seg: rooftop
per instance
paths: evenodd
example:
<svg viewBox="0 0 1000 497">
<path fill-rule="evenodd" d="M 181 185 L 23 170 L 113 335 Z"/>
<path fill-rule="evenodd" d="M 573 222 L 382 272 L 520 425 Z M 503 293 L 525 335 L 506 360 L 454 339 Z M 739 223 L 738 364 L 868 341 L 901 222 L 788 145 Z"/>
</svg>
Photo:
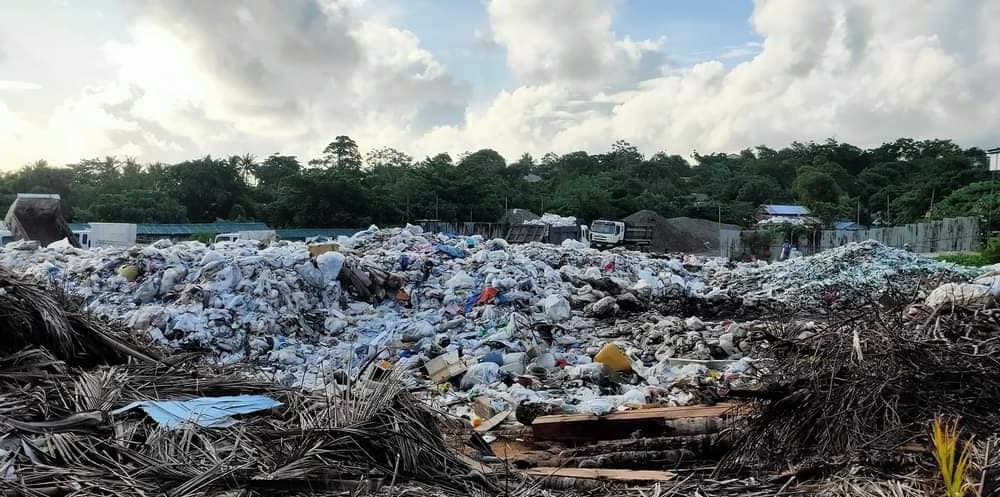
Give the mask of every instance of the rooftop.
<svg viewBox="0 0 1000 497">
<path fill-rule="evenodd" d="M 774 216 L 806 216 L 810 214 L 810 211 L 806 207 L 799 205 L 765 204 L 760 207 L 766 214 Z"/>
</svg>

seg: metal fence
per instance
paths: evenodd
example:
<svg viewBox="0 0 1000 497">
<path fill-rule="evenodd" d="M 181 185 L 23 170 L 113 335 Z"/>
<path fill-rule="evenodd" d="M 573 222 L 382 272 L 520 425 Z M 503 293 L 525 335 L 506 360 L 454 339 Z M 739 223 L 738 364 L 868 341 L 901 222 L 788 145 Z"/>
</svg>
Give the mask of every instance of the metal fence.
<svg viewBox="0 0 1000 497">
<path fill-rule="evenodd" d="M 506 234 L 507 225 L 498 223 L 472 222 L 453 223 L 437 221 L 423 221 L 418 223 L 425 231 L 429 232 L 442 233 L 461 236 L 468 236 L 479 235 L 486 239 L 503 238 Z"/>
<path fill-rule="evenodd" d="M 801 252 L 807 255 L 839 246 L 871 239 L 892 247 L 902 248 L 908 245 L 912 251 L 922 253 L 957 252 L 977 250 L 981 244 L 979 220 L 974 217 L 959 217 L 904 225 L 900 226 L 851 231 L 831 230 L 818 230 L 810 236 L 794 241 Z M 765 234 L 774 231 L 750 230 L 720 230 L 720 256 L 728 258 L 739 258 L 745 254 L 743 243 L 744 238 L 754 233 Z M 779 254 L 783 241 L 780 236 L 774 236 L 770 246 L 770 252 L 773 258 Z M 759 258 L 762 254 L 752 254 Z"/>
</svg>

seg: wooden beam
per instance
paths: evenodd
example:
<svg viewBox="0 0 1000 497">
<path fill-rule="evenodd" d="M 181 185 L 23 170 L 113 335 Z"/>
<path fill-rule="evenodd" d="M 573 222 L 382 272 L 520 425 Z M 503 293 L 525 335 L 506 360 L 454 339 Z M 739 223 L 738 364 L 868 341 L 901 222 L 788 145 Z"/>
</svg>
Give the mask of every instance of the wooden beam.
<svg viewBox="0 0 1000 497">
<path fill-rule="evenodd" d="M 716 420 L 704 418 L 717 418 L 734 412 L 735 406 L 731 404 L 719 404 L 712 406 L 689 406 L 643 409 L 613 413 L 603 416 L 581 414 L 577 415 L 558 415 L 542 416 L 535 419 L 531 426 L 535 440 L 608 440 L 628 438 L 637 432 L 642 436 L 687 435 L 719 431 Z"/>
<path fill-rule="evenodd" d="M 603 480 L 626 481 L 669 481 L 676 477 L 674 473 L 663 471 L 590 468 L 568 468 L 546 467 L 539 467 L 525 470 L 526 474 L 534 476 L 547 477 L 577 478 Z"/>
<path fill-rule="evenodd" d="M 487 432 L 491 430 L 500 424 L 509 416 L 513 413 L 513 410 L 508 409 L 495 415 L 489 419 L 479 426 L 474 429 L 477 432 Z"/>
</svg>

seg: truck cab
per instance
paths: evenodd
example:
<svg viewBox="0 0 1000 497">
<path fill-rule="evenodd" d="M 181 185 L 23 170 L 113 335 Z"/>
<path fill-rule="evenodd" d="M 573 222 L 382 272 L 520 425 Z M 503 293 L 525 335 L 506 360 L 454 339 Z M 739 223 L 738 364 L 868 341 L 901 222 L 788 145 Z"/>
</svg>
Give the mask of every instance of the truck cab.
<svg viewBox="0 0 1000 497">
<path fill-rule="evenodd" d="M 81 247 L 91 248 L 90 239 L 91 230 L 79 230 L 74 232 L 75 236 L 76 235 L 78 242 Z"/>
<path fill-rule="evenodd" d="M 619 221 L 599 220 L 595 220 L 590 227 L 590 236 L 591 242 L 600 245 L 614 246 L 619 244 L 624 240 L 625 232 L 625 223 Z"/>
<path fill-rule="evenodd" d="M 251 240 L 259 242 L 265 246 L 277 240 L 276 231 L 272 230 L 251 230 L 247 231 L 242 231 L 218 234 L 214 239 L 215 243 L 224 242 L 233 242 L 239 240 Z"/>
<path fill-rule="evenodd" d="M 648 251 L 651 244 L 653 231 L 652 226 L 629 224 L 623 221 L 617 221 L 600 219 L 594 221 L 590 228 L 590 241 L 595 248 L 606 247 L 623 247 L 643 251 Z"/>
<path fill-rule="evenodd" d="M 224 242 L 232 242 L 240 239 L 240 233 L 223 233 L 217 235 L 214 240 L 215 243 Z"/>
</svg>

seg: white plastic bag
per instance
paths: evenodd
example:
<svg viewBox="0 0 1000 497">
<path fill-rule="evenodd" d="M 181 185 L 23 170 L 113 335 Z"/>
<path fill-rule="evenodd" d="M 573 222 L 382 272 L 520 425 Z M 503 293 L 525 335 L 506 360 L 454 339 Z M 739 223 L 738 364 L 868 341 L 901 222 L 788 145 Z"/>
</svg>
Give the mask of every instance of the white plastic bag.
<svg viewBox="0 0 1000 497">
<path fill-rule="evenodd" d="M 554 294 L 547 297 L 543 300 L 543 306 L 546 317 L 551 321 L 564 321 L 570 319 L 571 315 L 570 303 L 564 297 Z"/>
<path fill-rule="evenodd" d="M 460 386 L 462 390 L 466 390 L 476 385 L 493 383 L 499 380 L 499 374 L 500 366 L 492 362 L 481 362 L 470 367 L 461 380 Z"/>
<path fill-rule="evenodd" d="M 475 281 L 469 274 L 464 271 L 459 271 L 446 281 L 445 286 L 452 289 L 467 289 L 475 287 Z"/>
<path fill-rule="evenodd" d="M 330 251 L 319 255 L 316 259 L 316 263 L 323 275 L 324 281 L 327 283 L 337 280 L 343 266 L 345 258 L 340 252 Z"/>
</svg>

